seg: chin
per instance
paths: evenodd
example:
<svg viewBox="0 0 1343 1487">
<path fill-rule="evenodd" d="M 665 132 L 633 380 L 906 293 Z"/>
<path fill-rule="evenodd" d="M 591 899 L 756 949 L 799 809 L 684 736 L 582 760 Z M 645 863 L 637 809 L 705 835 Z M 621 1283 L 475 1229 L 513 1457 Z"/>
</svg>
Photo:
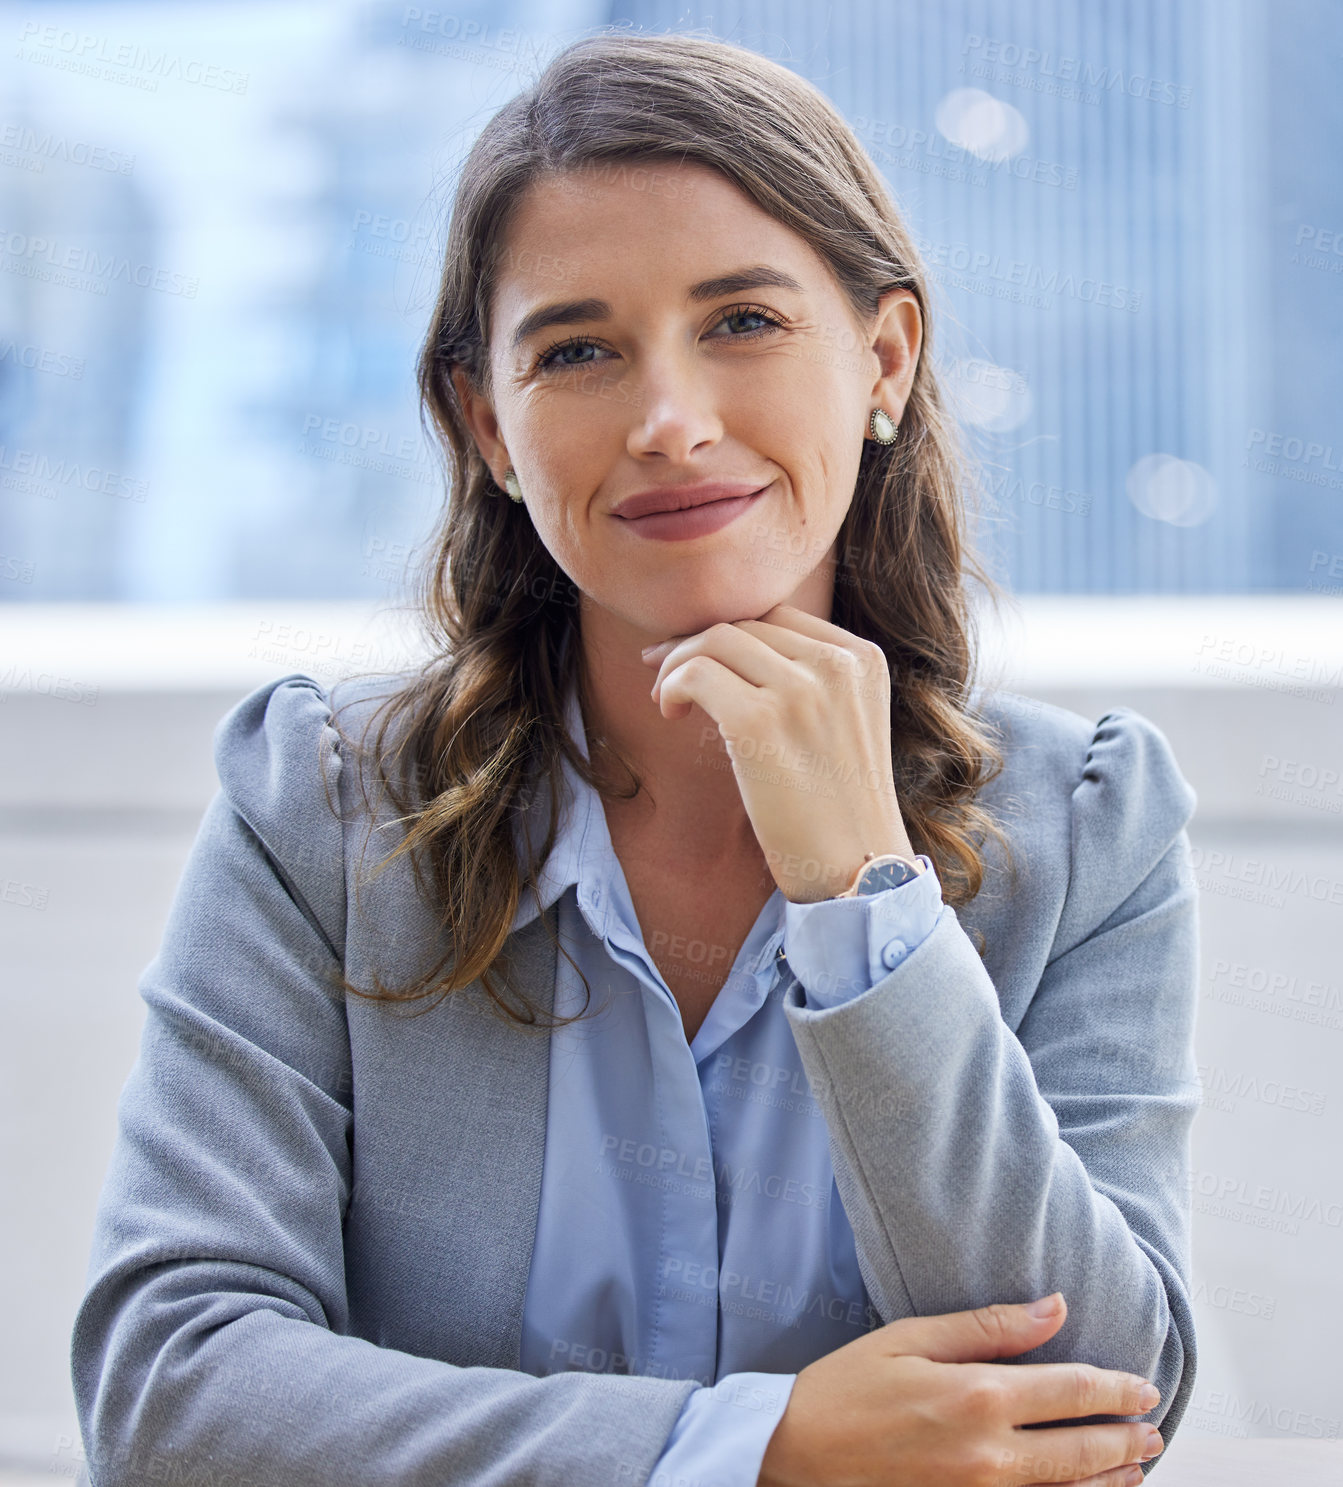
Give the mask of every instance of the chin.
<svg viewBox="0 0 1343 1487">
<path fill-rule="evenodd" d="M 725 587 L 722 591 L 703 595 L 679 595 L 676 602 L 658 608 L 654 628 L 662 627 L 668 635 L 698 633 L 717 623 L 734 623 L 742 620 L 759 618 L 777 603 L 786 601 L 769 598 L 759 599 L 736 588 Z"/>
</svg>

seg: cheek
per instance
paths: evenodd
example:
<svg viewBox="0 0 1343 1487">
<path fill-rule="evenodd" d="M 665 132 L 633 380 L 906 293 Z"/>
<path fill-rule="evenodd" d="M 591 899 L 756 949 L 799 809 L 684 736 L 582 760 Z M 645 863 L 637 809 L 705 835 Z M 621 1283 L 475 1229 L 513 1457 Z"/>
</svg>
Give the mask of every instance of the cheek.
<svg viewBox="0 0 1343 1487">
<path fill-rule="evenodd" d="M 574 582 L 581 585 L 592 559 L 584 556 L 590 544 L 585 543 L 580 532 L 576 529 L 571 513 L 562 506 L 558 508 L 543 502 L 530 519 L 542 544 L 562 571 Z"/>
<path fill-rule="evenodd" d="M 860 441 L 832 437 L 818 444 L 816 454 L 819 477 L 830 498 L 830 504 L 840 504 L 846 510 L 856 485 L 862 450 Z"/>
<path fill-rule="evenodd" d="M 790 471 L 798 504 L 796 519 L 809 527 L 838 526 L 850 504 L 858 470 L 859 451 L 851 449 L 832 426 L 816 432 L 815 436 L 798 447 Z"/>
<path fill-rule="evenodd" d="M 538 537 L 564 575 L 580 591 L 601 600 L 611 600 L 629 592 L 631 584 L 638 583 L 631 563 L 616 561 L 619 548 L 611 519 L 590 509 L 585 496 L 569 504 L 557 498 L 542 503 L 533 523 Z"/>
</svg>

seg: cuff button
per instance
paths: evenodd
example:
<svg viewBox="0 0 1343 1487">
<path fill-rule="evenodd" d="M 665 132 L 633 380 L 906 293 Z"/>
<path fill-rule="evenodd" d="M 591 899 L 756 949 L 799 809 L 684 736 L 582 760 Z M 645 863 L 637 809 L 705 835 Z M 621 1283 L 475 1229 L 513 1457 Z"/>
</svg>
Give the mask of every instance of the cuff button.
<svg viewBox="0 0 1343 1487">
<path fill-rule="evenodd" d="M 887 970 L 894 969 L 906 953 L 907 948 L 903 940 L 895 939 L 887 943 L 882 953 L 882 961 Z"/>
</svg>

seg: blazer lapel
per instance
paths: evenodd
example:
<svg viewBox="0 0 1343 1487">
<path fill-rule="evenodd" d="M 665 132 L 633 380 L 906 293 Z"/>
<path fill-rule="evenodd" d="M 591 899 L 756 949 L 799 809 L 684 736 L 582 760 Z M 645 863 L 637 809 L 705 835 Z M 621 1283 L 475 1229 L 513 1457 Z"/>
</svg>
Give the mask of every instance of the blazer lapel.
<svg viewBox="0 0 1343 1487">
<path fill-rule="evenodd" d="M 488 1009 L 486 991 L 476 982 L 463 994 L 475 1003 L 463 1021 L 470 1024 L 471 1056 L 462 1060 L 472 1071 L 461 1091 L 459 1130 L 478 1145 L 468 1164 L 478 1175 L 477 1202 L 471 1212 L 461 1212 L 462 1244 L 489 1251 L 472 1268 L 484 1283 L 470 1301 L 478 1311 L 481 1365 L 520 1368 L 524 1304 L 538 1219 L 547 1130 L 550 1038 L 547 1029 L 527 1028 Z M 553 906 L 510 937 L 505 947 L 511 984 L 524 990 L 547 1020 L 553 1012 L 557 951 L 553 938 L 557 917 Z"/>
<path fill-rule="evenodd" d="M 354 1181 L 344 1227 L 351 1330 L 381 1345 L 466 1366 L 520 1367 L 523 1311 L 537 1226 L 547 1130 L 550 1038 L 547 1028 L 521 1025 L 494 1009 L 478 979 L 414 1017 L 383 1007 L 348 1001 L 355 1065 Z M 498 968 L 539 1007 L 544 1022 L 553 1011 L 557 951 L 551 936 L 558 920 L 553 907 L 508 938 Z M 378 937 L 390 963 L 425 939 L 404 921 Z"/>
</svg>

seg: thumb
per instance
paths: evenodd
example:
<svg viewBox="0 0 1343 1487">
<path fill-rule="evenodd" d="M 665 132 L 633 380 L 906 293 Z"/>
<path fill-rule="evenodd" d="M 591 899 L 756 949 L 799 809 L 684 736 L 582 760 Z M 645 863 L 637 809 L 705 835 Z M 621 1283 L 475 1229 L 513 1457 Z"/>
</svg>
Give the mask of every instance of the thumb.
<svg viewBox="0 0 1343 1487">
<path fill-rule="evenodd" d="M 1058 1331 L 1068 1312 L 1061 1292 L 1027 1304 L 997 1303 L 971 1310 L 896 1320 L 880 1330 L 883 1348 L 890 1356 L 911 1355 L 945 1363 L 983 1361 L 1020 1354 L 1043 1344 Z M 1048 1309 L 1043 1316 L 1032 1315 L 1028 1308 Z"/>
</svg>

